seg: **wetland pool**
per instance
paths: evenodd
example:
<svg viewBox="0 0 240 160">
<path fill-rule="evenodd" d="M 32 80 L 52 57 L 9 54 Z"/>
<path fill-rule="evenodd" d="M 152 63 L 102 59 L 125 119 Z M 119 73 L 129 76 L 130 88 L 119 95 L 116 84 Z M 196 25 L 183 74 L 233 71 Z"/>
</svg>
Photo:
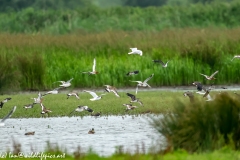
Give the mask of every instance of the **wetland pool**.
<svg viewBox="0 0 240 160">
<path fill-rule="evenodd" d="M 150 123 L 151 118 L 145 115 L 139 116 L 131 116 L 111 116 L 93 117 L 89 116 L 79 117 L 62 117 L 40 118 L 23 118 L 15 119 L 13 118 L 7 119 L 4 126 L 0 128 L 1 139 L 0 144 L 0 152 L 13 151 L 13 139 L 16 142 L 21 144 L 21 150 L 24 154 L 35 152 L 41 152 L 45 151 L 48 142 L 53 145 L 58 145 L 62 151 L 66 151 L 67 153 L 72 154 L 76 151 L 78 146 L 80 146 L 82 152 L 88 152 L 90 148 L 94 152 L 102 156 L 110 156 L 116 152 L 116 147 L 122 146 L 122 151 L 131 153 L 140 152 L 152 152 L 158 148 L 160 149 L 163 145 L 164 137 L 160 135 Z M 96 134 L 88 134 L 88 131 L 92 128 L 94 128 Z M 35 135 L 26 136 L 25 133 L 35 131 Z M 161 115 L 157 116 L 161 118 Z"/>
</svg>

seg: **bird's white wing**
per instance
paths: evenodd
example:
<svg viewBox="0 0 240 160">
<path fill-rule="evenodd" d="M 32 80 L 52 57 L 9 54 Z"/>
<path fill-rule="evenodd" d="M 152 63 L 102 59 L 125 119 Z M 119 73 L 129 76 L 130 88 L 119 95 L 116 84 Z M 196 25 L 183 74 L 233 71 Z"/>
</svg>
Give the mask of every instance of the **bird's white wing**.
<svg viewBox="0 0 240 160">
<path fill-rule="evenodd" d="M 11 115 L 15 112 L 16 108 L 16 106 L 14 106 L 12 110 L 8 113 L 9 114 L 5 116 L 1 121 L 2 122 L 4 122 L 7 118 L 11 117 Z"/>
<path fill-rule="evenodd" d="M 71 78 L 71 79 L 66 82 L 66 83 L 70 83 L 74 78 Z"/>
<path fill-rule="evenodd" d="M 168 61 L 164 64 L 167 65 L 169 61 Z"/>
<path fill-rule="evenodd" d="M 136 52 L 141 56 L 142 56 L 142 52 L 143 51 L 139 50 Z"/>
<path fill-rule="evenodd" d="M 63 84 L 67 82 L 63 81 L 56 81 L 61 83 Z M 55 81 L 54 83 L 56 83 Z"/>
<path fill-rule="evenodd" d="M 234 58 L 240 58 L 240 55 L 237 55 L 233 57 L 231 61 L 233 61 Z"/>
<path fill-rule="evenodd" d="M 137 48 L 129 48 L 133 51 L 131 52 L 137 51 Z"/>
<path fill-rule="evenodd" d="M 218 72 L 217 70 L 216 72 L 215 72 L 210 76 L 211 78 L 215 76 Z"/>
<path fill-rule="evenodd" d="M 132 82 L 143 83 L 142 81 L 130 81 Z"/>
<path fill-rule="evenodd" d="M 143 83 L 145 83 L 151 79 L 154 75 L 153 73 L 151 76 L 146 79 Z"/>
<path fill-rule="evenodd" d="M 40 92 L 38 94 L 38 99 L 41 99 L 42 96 Z"/>
<path fill-rule="evenodd" d="M 113 92 L 117 97 L 121 97 L 120 96 L 116 90 L 113 90 Z"/>
<path fill-rule="evenodd" d="M 205 77 L 209 77 L 208 76 L 201 73 L 199 74 Z"/>
<path fill-rule="evenodd" d="M 93 98 L 99 97 L 98 96 L 95 92 L 89 91 L 84 90 L 86 91 L 84 92 L 87 92 L 93 96 Z"/>
<path fill-rule="evenodd" d="M 96 59 L 94 58 L 93 62 L 93 66 L 92 71 L 95 72 L 96 64 Z"/>
</svg>

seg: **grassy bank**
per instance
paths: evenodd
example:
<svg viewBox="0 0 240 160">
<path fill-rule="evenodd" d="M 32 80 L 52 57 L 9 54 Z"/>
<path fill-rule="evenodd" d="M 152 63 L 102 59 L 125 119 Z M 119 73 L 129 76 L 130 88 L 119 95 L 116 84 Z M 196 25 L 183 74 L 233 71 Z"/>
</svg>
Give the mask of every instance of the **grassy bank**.
<svg viewBox="0 0 240 160">
<path fill-rule="evenodd" d="M 75 97 L 71 97 L 67 100 L 67 95 L 62 93 L 55 95 L 46 95 L 43 99 L 43 104 L 48 108 L 52 110 L 52 113 L 49 114 L 49 117 L 57 117 L 66 116 L 80 105 L 86 105 L 90 108 L 94 110 L 94 113 L 101 112 L 103 116 L 113 115 L 138 114 L 144 114 L 149 112 L 156 113 L 165 113 L 171 111 L 172 106 L 174 102 L 172 97 L 175 96 L 185 100 L 186 102 L 190 101 L 187 98 L 183 97 L 181 92 L 159 92 L 155 91 L 147 92 L 140 92 L 141 90 L 139 88 L 139 92 L 136 97 L 140 99 L 143 103 L 143 107 L 138 103 L 132 104 L 137 106 L 137 109 L 126 112 L 125 109 L 126 108 L 123 104 L 130 104 L 130 99 L 125 92 L 120 92 L 120 98 L 116 97 L 113 93 L 105 94 L 102 99 L 94 102 L 88 99 L 92 98 L 90 94 L 85 92 L 79 92 L 80 100 L 76 99 Z M 15 104 L 18 108 L 12 117 L 16 118 L 20 118 L 41 117 L 41 108 L 39 104 L 37 104 L 31 109 L 26 110 L 22 107 L 27 104 L 33 103 L 33 100 L 31 98 L 37 97 L 37 93 L 33 94 L 26 94 L 8 95 L 4 95 L 0 96 L 0 99 L 4 99 L 7 97 L 11 97 L 12 99 L 6 103 L 4 105 L 0 113 L 0 117 L 4 117 Z M 70 116 L 83 116 L 90 115 L 90 113 L 86 111 L 84 112 L 75 112 Z M 103 92 L 97 92 L 97 94 L 102 94 Z M 128 92 L 134 94 L 134 92 Z M 160 97 L 162 99 L 159 101 Z"/>
<path fill-rule="evenodd" d="M 65 93 L 61 93 L 54 95 L 46 95 L 43 99 L 43 103 L 45 107 L 50 109 L 53 111 L 49 115 L 49 117 L 54 117 L 69 116 L 69 113 L 75 109 L 80 105 L 86 105 L 90 108 L 94 110 L 94 113 L 101 112 L 101 116 L 116 115 L 127 115 L 125 114 L 134 115 L 139 115 L 147 113 L 157 113 L 155 114 L 163 113 L 167 113 L 172 112 L 173 109 L 177 100 L 179 100 L 185 104 L 189 104 L 189 98 L 183 96 L 183 91 L 176 92 L 164 91 L 141 91 L 140 87 L 139 92 L 136 96 L 138 98 L 142 101 L 143 105 L 142 107 L 139 103 L 132 103 L 138 107 L 135 110 L 125 111 L 126 107 L 122 104 L 130 104 L 130 98 L 126 94 L 126 92 L 119 92 L 120 98 L 116 97 L 113 93 L 107 93 L 105 96 L 104 94 L 102 99 L 97 101 L 90 101 L 91 95 L 85 92 L 80 91 L 79 94 L 80 98 L 79 100 L 74 97 L 67 98 L 67 91 L 61 91 Z M 30 98 L 36 98 L 38 93 L 31 94 L 23 94 L 5 95 L 1 95 L 0 98 L 2 100 L 10 96 L 12 99 L 6 103 L 4 105 L 0 113 L 0 117 L 4 117 L 10 110 L 15 104 L 18 110 L 13 114 L 12 118 L 22 118 L 41 117 L 41 108 L 39 104 L 37 104 L 31 109 L 27 110 L 23 108 L 24 105 L 33 103 L 33 100 Z M 70 116 L 86 116 L 91 114 L 86 111 L 84 112 L 75 112 Z M 203 102 L 206 100 L 200 95 L 194 95 Z M 211 92 L 211 96 L 218 94 L 218 92 Z M 103 92 L 97 92 L 99 95 L 103 93 Z M 130 93 L 135 95 L 135 92 L 128 92 Z M 236 96 L 231 91 L 232 96 Z"/>
<path fill-rule="evenodd" d="M 209 75 L 218 70 L 220 71 L 216 76 L 215 84 L 238 84 L 240 75 L 238 68 L 240 61 L 237 59 L 232 60 L 233 56 L 239 54 L 240 47 L 239 28 L 233 29 L 215 29 L 211 28 L 199 29 L 187 28 L 189 29 L 167 30 L 156 32 L 137 32 L 112 31 L 101 33 L 54 36 L 46 35 L 30 35 L 20 34 L 16 35 L 8 34 L 1 34 L 0 37 L 1 46 L 0 51 L 1 52 L 0 59 L 2 66 L 0 73 L 1 92 L 16 90 L 39 90 L 52 89 L 57 86 L 56 81 L 62 80 L 66 81 L 73 78 L 72 85 L 73 88 L 94 88 L 101 87 L 105 84 L 109 84 L 118 87 L 132 87 L 136 85 L 128 80 L 144 80 L 153 73 L 156 75 L 149 81 L 149 84 L 156 87 L 170 85 L 187 85 L 196 80 L 205 83 L 209 83 L 200 73 Z M 90 76 L 81 73 L 84 71 L 91 71 L 94 57 L 96 58 L 97 64 L 96 68 L 99 73 L 98 75 Z M 126 53 L 130 52 L 130 47 L 137 47 L 143 51 L 143 56 L 129 55 Z M 160 59 L 165 62 L 170 60 L 168 67 L 164 68 L 159 65 L 152 62 L 153 59 Z M 126 73 L 134 70 L 139 70 L 141 74 L 127 78 Z"/>
</svg>

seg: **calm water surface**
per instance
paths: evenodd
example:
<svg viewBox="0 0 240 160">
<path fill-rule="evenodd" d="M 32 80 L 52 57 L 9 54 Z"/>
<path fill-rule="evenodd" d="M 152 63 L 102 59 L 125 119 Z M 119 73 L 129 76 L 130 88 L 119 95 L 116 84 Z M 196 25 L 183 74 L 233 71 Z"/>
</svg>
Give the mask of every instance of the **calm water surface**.
<svg viewBox="0 0 240 160">
<path fill-rule="evenodd" d="M 116 146 L 123 146 L 123 151 L 136 152 L 137 146 L 139 146 L 139 151 L 142 152 L 151 150 L 157 146 L 162 147 L 164 139 L 149 123 L 150 118 L 147 116 L 118 116 L 98 117 L 98 118 L 86 116 L 82 118 L 78 117 L 45 118 L 12 119 L 6 120 L 5 126 L 0 128 L 0 133 L 1 137 L 0 142 L 0 153 L 8 150 L 12 151 L 13 139 L 20 143 L 22 152 L 28 153 L 35 152 L 43 152 L 47 145 L 47 141 L 54 145 L 57 145 L 63 149 L 67 149 L 67 153 L 71 154 L 76 151 L 78 146 L 80 146 L 82 151 L 87 152 L 90 148 L 95 152 L 103 156 L 107 156 L 113 154 L 116 150 Z M 29 136 L 23 135 L 27 132 L 31 132 L 35 130 L 35 135 Z M 95 134 L 88 134 L 89 129 L 95 128 Z"/>
</svg>

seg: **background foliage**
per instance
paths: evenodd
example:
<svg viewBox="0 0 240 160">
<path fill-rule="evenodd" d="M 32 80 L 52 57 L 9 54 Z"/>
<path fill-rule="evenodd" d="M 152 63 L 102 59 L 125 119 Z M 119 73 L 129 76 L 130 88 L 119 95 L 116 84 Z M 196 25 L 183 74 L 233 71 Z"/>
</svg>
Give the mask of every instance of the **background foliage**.
<svg viewBox="0 0 240 160">
<path fill-rule="evenodd" d="M 96 88 L 106 84 L 114 85 L 118 87 L 133 87 L 137 85 L 129 80 L 144 80 L 154 72 L 154 78 L 149 82 L 152 87 L 186 85 L 190 85 L 194 81 L 200 81 L 204 84 L 210 84 L 200 73 L 209 75 L 218 70 L 217 78 L 213 84 L 239 84 L 239 60 L 230 61 L 234 55 L 239 54 L 239 41 L 240 5 L 240 1 L 218 1 L 204 2 L 195 4 L 196 1 L 185 1 L 186 4 L 175 6 L 173 1 L 157 1 L 151 0 L 148 7 L 147 1 L 127 1 L 118 0 L 111 3 L 111 7 L 103 6 L 94 1 L 81 1 L 49 0 L 42 1 L 36 0 L 30 1 L 14 0 L 8 1 L 2 0 L 0 16 L 0 33 L 1 50 L 0 60 L 2 64 L 0 71 L 2 75 L 0 79 L 2 93 L 6 90 L 44 90 L 56 87 L 56 81 L 74 79 L 71 86 L 76 88 L 91 87 Z M 89 76 L 81 72 L 91 70 L 94 57 L 97 61 L 97 70 L 101 73 L 95 76 Z M 131 47 L 137 47 L 143 51 L 143 56 L 127 55 Z M 165 62 L 170 60 L 168 68 L 163 68 L 158 64 L 153 64 L 152 59 L 160 59 Z M 126 73 L 134 70 L 139 70 L 141 74 L 127 78 Z M 5 70 L 4 66 L 11 66 Z M 165 5 L 158 6 L 160 2 Z M 109 1 L 104 0 L 104 5 Z"/>
<path fill-rule="evenodd" d="M 240 21 L 239 17 L 240 13 L 239 9 L 240 5 L 239 1 L 228 3 L 216 3 L 204 4 L 200 3 L 192 5 L 182 5 L 178 6 L 172 5 L 164 5 L 160 7 L 153 6 L 144 8 L 124 6 L 126 7 L 119 7 L 101 8 L 94 5 L 88 5 L 72 9 L 71 7 L 68 8 L 64 0 L 55 4 L 63 4 L 57 8 L 59 9 L 52 8 L 46 9 L 40 9 L 34 6 L 34 4 L 18 9 L 13 9 L 13 11 L 0 12 L 0 32 L 19 33 L 42 33 L 53 34 L 82 33 L 87 33 L 100 32 L 112 30 L 137 31 L 135 30 L 144 31 L 157 31 L 170 28 L 203 27 L 211 27 L 230 28 L 239 26 Z M 70 3 L 76 1 L 65 1 Z M 40 1 L 43 2 L 53 2 L 51 1 Z M 60 7 L 62 6 L 66 6 L 66 8 Z"/>
</svg>

